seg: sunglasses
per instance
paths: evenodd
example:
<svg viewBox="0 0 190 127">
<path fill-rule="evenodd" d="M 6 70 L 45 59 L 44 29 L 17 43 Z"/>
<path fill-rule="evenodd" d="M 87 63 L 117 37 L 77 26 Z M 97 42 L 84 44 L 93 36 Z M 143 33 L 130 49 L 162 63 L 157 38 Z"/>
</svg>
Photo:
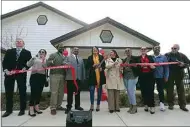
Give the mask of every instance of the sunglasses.
<svg viewBox="0 0 190 127">
<path fill-rule="evenodd" d="M 146 49 L 140 49 L 143 51 L 148 50 Z"/>
<path fill-rule="evenodd" d="M 175 50 L 178 48 L 173 48 L 173 47 L 170 49 Z"/>
</svg>

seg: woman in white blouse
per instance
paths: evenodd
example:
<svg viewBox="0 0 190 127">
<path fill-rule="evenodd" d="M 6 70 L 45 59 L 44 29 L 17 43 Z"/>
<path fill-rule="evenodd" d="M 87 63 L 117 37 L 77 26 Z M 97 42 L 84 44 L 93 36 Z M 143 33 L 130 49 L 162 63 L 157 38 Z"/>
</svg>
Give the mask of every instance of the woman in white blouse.
<svg viewBox="0 0 190 127">
<path fill-rule="evenodd" d="M 30 59 L 31 60 L 27 62 L 27 66 L 30 67 L 32 67 L 32 70 L 36 70 L 37 71 L 32 71 L 30 78 L 31 93 L 29 105 L 30 107 L 29 111 L 29 115 L 33 117 L 33 116 L 37 116 L 36 115 L 35 113 L 40 114 L 42 113 L 39 108 L 39 104 L 41 96 L 43 89 L 44 86 L 47 80 L 46 77 L 46 70 L 38 70 L 36 69 L 41 69 L 45 67 L 46 67 L 46 55 L 47 53 L 45 49 L 41 49 L 36 56 Z"/>
<path fill-rule="evenodd" d="M 106 67 L 105 71 L 106 77 L 106 85 L 108 92 L 108 102 L 109 112 L 112 113 L 115 111 L 118 112 L 120 112 L 119 101 L 120 90 L 124 90 L 125 89 L 123 81 L 122 72 L 122 67 L 121 69 L 120 64 L 122 64 L 122 60 L 119 57 L 116 51 L 115 50 L 111 50 L 110 55 L 110 59 L 109 57 L 106 61 Z"/>
</svg>

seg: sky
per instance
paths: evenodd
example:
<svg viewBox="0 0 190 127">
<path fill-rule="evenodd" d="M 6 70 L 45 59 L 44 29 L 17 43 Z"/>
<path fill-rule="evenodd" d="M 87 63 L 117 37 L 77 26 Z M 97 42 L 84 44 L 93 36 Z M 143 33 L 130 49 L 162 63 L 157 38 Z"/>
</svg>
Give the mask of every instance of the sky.
<svg viewBox="0 0 190 127">
<path fill-rule="evenodd" d="M 190 58 L 190 47 L 188 47 L 190 40 L 190 1 L 42 1 L 45 3 L 76 18 L 89 24 L 104 18 L 109 17 L 137 31 L 143 34 L 160 43 L 161 49 L 161 53 L 165 53 L 170 51 L 172 45 L 176 43 L 180 45 L 180 51 L 184 53 Z M 38 2 L 39 1 L 2 1 L 2 14 L 4 14 L 15 10 Z"/>
</svg>

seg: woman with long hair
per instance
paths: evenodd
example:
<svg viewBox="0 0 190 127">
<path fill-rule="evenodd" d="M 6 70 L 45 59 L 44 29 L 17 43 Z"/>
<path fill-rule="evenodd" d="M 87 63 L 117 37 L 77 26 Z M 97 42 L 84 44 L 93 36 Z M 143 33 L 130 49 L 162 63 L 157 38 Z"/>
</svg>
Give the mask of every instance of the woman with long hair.
<svg viewBox="0 0 190 127">
<path fill-rule="evenodd" d="M 27 62 L 27 66 L 30 67 L 32 67 L 33 70 L 37 70 L 36 71 L 32 71 L 30 78 L 31 95 L 30 98 L 29 107 L 30 105 L 29 111 L 29 115 L 33 117 L 34 116 L 36 116 L 36 113 L 39 114 L 43 113 L 41 112 L 39 108 L 39 104 L 40 100 L 44 85 L 45 85 L 46 81 L 46 70 L 39 70 L 39 71 L 36 69 L 41 69 L 45 67 L 46 67 L 46 55 L 47 53 L 45 49 L 40 49 L 40 50 L 36 56 L 32 58 Z"/>
<path fill-rule="evenodd" d="M 116 51 L 115 50 L 111 50 L 110 55 L 110 59 L 109 57 L 106 61 L 106 68 L 105 72 L 106 76 L 106 85 L 108 93 L 108 102 L 109 112 L 112 113 L 115 111 L 118 112 L 120 112 L 119 101 L 120 90 L 124 90 L 125 89 L 123 81 L 122 72 L 122 67 L 120 65 L 122 64 L 122 60 L 119 57 Z"/>
<path fill-rule="evenodd" d="M 97 95 L 97 104 L 96 111 L 100 111 L 100 104 L 102 92 L 102 85 L 105 84 L 105 76 L 104 74 L 105 64 L 103 56 L 99 54 L 99 51 L 97 47 L 93 47 L 92 50 L 92 54 L 88 57 L 87 64 L 87 68 L 89 72 L 89 77 L 88 81 L 90 93 L 90 97 L 91 105 L 90 110 L 93 111 L 94 109 L 94 96 L 95 88 L 97 87 L 98 94 Z"/>
<path fill-rule="evenodd" d="M 134 67 L 125 66 L 127 67 L 124 67 L 123 71 L 124 83 L 127 90 L 128 99 L 130 104 L 130 107 L 128 111 L 130 114 L 134 114 L 137 113 L 136 98 L 136 85 L 138 80 L 138 76 L 139 72 L 137 67 L 133 66 Z M 136 63 L 137 61 L 137 57 L 133 56 L 132 53 L 131 49 L 130 48 L 126 48 L 128 49 L 125 49 L 126 58 L 123 61 L 124 64 L 129 64 Z"/>
</svg>

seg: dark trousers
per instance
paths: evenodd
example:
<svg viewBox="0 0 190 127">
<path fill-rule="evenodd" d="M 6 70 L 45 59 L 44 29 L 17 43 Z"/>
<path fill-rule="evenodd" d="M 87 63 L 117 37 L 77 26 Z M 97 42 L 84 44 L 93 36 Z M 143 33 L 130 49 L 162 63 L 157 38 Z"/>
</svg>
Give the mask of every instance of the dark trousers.
<svg viewBox="0 0 190 127">
<path fill-rule="evenodd" d="M 167 97 L 168 105 L 170 106 L 174 106 L 174 86 L 175 84 L 177 88 L 178 98 L 178 102 L 179 106 L 183 108 L 184 107 L 186 106 L 186 102 L 185 93 L 183 82 L 183 77 L 179 75 L 175 74 L 170 74 L 167 85 Z"/>
<path fill-rule="evenodd" d="M 144 105 L 148 105 L 148 107 L 153 107 L 155 106 L 154 101 L 154 78 L 152 73 L 142 73 L 139 77 L 139 82 L 141 90 L 141 93 L 144 101 Z"/>
<path fill-rule="evenodd" d="M 156 82 L 157 86 L 157 90 L 159 94 L 159 98 L 160 102 L 164 103 L 164 87 L 165 83 L 163 78 L 156 78 L 155 81 L 154 85 Z"/>
<path fill-rule="evenodd" d="M 23 111 L 26 109 L 26 73 L 21 73 L 23 74 L 18 74 L 10 76 L 5 76 L 4 85 L 5 85 L 6 101 L 6 111 L 8 112 L 12 112 L 13 104 L 13 98 L 14 88 L 15 80 L 17 81 L 17 85 L 19 90 L 20 100 L 20 110 Z"/>
<path fill-rule="evenodd" d="M 73 92 L 76 92 L 76 88 L 74 84 L 73 80 L 67 80 L 67 109 L 71 109 L 72 108 L 73 98 Z M 75 107 L 80 107 L 80 85 L 81 81 L 80 80 L 76 80 L 79 88 L 78 91 L 78 92 L 75 96 Z"/>
<path fill-rule="evenodd" d="M 39 104 L 41 96 L 43 89 L 44 86 L 46 81 L 46 77 L 45 74 L 32 74 L 30 78 L 30 82 L 31 92 L 29 106 L 34 106 Z"/>
</svg>

